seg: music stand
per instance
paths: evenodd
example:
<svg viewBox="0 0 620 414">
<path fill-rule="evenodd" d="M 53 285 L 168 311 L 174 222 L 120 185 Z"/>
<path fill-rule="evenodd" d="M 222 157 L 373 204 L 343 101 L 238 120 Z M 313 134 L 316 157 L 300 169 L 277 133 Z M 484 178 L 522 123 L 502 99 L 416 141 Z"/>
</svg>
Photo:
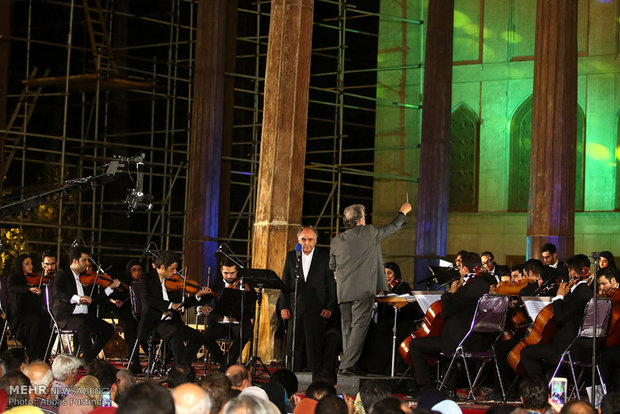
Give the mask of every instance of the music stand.
<svg viewBox="0 0 620 414">
<path fill-rule="evenodd" d="M 259 364 L 270 377 L 270 374 L 266 366 L 257 354 L 260 323 L 260 317 L 262 302 L 262 292 L 264 288 L 273 289 L 277 289 L 287 293 L 289 290 L 274 271 L 267 269 L 258 269 L 244 268 L 238 270 L 239 274 L 244 282 L 248 284 L 251 288 L 258 289 L 257 296 L 258 310 L 255 318 L 254 339 L 251 357 L 245 366 L 249 368 L 252 373 L 252 383 L 256 378 L 256 365 Z"/>
<path fill-rule="evenodd" d="M 244 315 L 251 315 L 256 302 L 256 296 L 255 292 L 246 292 L 239 289 L 223 289 L 214 306 L 212 313 L 218 315 L 234 318 L 239 324 L 239 333 L 238 338 L 240 345 L 240 354 L 244 344 L 243 337 L 243 321 Z M 232 339 L 232 331 L 233 321 L 229 321 L 229 335 Z M 244 298 L 245 293 L 254 293 L 254 294 Z M 227 352 L 226 362 L 229 362 L 229 356 Z"/>
</svg>

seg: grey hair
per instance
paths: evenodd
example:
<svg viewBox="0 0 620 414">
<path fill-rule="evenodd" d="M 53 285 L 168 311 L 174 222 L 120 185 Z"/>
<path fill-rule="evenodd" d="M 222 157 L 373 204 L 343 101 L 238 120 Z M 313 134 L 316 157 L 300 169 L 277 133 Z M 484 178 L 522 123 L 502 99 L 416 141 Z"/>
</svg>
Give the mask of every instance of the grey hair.
<svg viewBox="0 0 620 414">
<path fill-rule="evenodd" d="M 343 223 L 346 228 L 349 229 L 357 226 L 359 221 L 365 217 L 365 207 L 360 204 L 354 204 L 349 206 L 344 209 L 343 218 Z"/>
<path fill-rule="evenodd" d="M 175 414 L 202 414 L 210 412 L 211 408 L 211 399 L 207 392 L 201 388 L 200 389 L 202 398 L 193 405 L 188 407 L 181 404 L 177 404 L 175 400 Z M 177 390 L 177 398 L 182 400 L 182 390 L 180 391 Z M 172 390 L 173 400 L 175 396 L 175 390 Z"/>
<path fill-rule="evenodd" d="M 46 387 L 50 385 L 54 378 L 51 370 L 49 366 L 43 361 L 39 360 L 35 360 L 28 365 L 24 368 L 24 374 L 28 377 L 29 368 L 34 364 L 43 364 L 47 367 L 47 371 L 45 375 L 36 381 L 31 381 L 31 385 L 36 386 L 42 386 Z"/>
<path fill-rule="evenodd" d="M 61 381 L 65 381 L 69 376 L 73 372 L 77 372 L 79 368 L 83 365 L 82 361 L 78 358 L 70 355 L 64 354 L 59 354 L 55 358 L 51 368 L 53 376 L 56 380 Z"/>
<path fill-rule="evenodd" d="M 255 397 L 248 395 L 240 395 L 239 397 L 229 400 L 224 407 L 223 414 L 273 414 L 270 406 L 267 402 Z"/>
<path fill-rule="evenodd" d="M 303 231 L 303 230 L 308 229 L 314 232 L 315 236 L 315 241 L 318 241 L 318 237 L 319 235 L 317 230 L 311 225 L 306 225 L 308 226 L 302 226 L 300 227 L 298 232 L 297 233 L 297 238 L 298 240 L 300 236 Z"/>
</svg>

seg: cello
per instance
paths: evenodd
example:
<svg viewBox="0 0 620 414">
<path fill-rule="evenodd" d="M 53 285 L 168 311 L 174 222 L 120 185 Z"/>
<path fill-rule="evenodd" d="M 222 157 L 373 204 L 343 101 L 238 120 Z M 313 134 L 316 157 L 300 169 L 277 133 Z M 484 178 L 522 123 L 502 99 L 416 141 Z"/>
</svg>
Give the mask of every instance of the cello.
<svg viewBox="0 0 620 414">
<path fill-rule="evenodd" d="M 611 346 L 616 345 L 620 343 L 620 288 L 611 288 L 602 296 L 609 297 L 612 301 L 612 311 L 607 332 L 607 338 L 606 336 L 605 346 Z"/>
<path fill-rule="evenodd" d="M 441 335 L 443 329 L 444 321 L 441 314 L 442 306 L 441 300 L 437 300 L 429 307 L 419 328 L 408 336 L 399 346 L 399 353 L 407 365 L 411 367 L 413 366 L 410 350 L 410 344 L 413 339 L 423 337 L 436 337 Z"/>
</svg>

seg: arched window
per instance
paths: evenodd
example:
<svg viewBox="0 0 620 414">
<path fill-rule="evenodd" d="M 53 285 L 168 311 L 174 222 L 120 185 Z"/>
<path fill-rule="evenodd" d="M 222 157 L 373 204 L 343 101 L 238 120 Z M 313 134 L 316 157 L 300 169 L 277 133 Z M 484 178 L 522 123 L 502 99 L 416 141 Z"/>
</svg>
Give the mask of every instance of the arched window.
<svg viewBox="0 0 620 414">
<path fill-rule="evenodd" d="M 459 104 L 452 113 L 451 118 L 450 159 L 450 195 L 449 210 L 454 211 L 477 211 L 478 203 L 478 159 L 479 137 L 479 119 L 477 115 L 471 108 L 464 104 Z"/>
<path fill-rule="evenodd" d="M 509 188 L 508 209 L 512 211 L 526 211 L 528 207 L 531 146 L 532 124 L 532 112 L 533 100 L 531 94 L 519 107 L 514 113 L 510 127 L 510 152 L 509 175 Z M 583 181 L 584 173 L 584 142 L 585 120 L 584 112 L 578 104 L 577 109 L 577 127 L 576 160 L 575 210 L 582 211 L 584 207 L 583 195 L 584 191 Z"/>
</svg>

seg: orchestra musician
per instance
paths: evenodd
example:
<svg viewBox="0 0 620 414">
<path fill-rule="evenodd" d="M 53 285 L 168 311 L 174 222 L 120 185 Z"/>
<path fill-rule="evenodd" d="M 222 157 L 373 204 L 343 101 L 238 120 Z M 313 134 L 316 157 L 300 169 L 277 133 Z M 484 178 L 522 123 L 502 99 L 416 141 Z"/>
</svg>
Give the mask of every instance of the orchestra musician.
<svg viewBox="0 0 620 414">
<path fill-rule="evenodd" d="M 368 333 L 364 349 L 364 355 L 361 359 L 366 361 L 366 370 L 371 374 L 389 375 L 391 369 L 392 341 L 395 312 L 394 307 L 388 303 L 378 303 L 375 312 L 376 320 L 371 321 L 371 326 Z M 399 309 L 397 318 L 397 327 L 396 344 L 400 344 L 415 328 L 414 319 L 420 315 L 419 306 L 413 302 Z M 387 294 L 411 294 L 412 289 L 408 283 L 402 280 L 400 267 L 394 262 L 385 262 L 384 267 L 388 289 Z M 403 368 L 404 364 L 399 360 L 399 368 Z"/>
<path fill-rule="evenodd" d="M 427 362 L 427 357 L 437 357 L 441 351 L 449 353 L 454 351 L 469 329 L 478 301 L 484 294 L 489 293 L 490 285 L 487 273 L 475 273 L 481 267 L 481 260 L 479 254 L 468 252 L 462 254 L 462 263 L 459 271 L 461 276 L 459 280 L 452 283 L 449 290 L 442 295 L 441 299 L 444 324 L 441 336 L 435 337 L 422 337 L 413 339 L 410 344 L 411 353 L 415 374 L 415 378 L 418 385 L 425 389 L 433 388 L 433 383 L 431 379 Z M 478 349 L 488 345 L 486 341 L 480 341 L 474 336 L 468 345 L 467 349 Z M 454 381 L 457 376 L 451 375 L 447 386 L 449 394 L 454 395 Z"/>
<path fill-rule="evenodd" d="M 604 267 L 599 270 L 598 275 L 598 295 L 602 297 L 608 297 L 611 290 L 614 289 L 618 289 L 619 285 L 617 281 L 616 276 L 613 271 L 610 267 Z"/>
<path fill-rule="evenodd" d="M 96 289 L 82 285 L 80 277 L 87 269 L 89 262 L 89 252 L 85 247 L 78 246 L 71 248 L 69 254 L 70 266 L 57 271 L 54 281 L 54 298 L 53 313 L 60 328 L 77 330 L 77 336 L 83 352 L 84 359 L 87 364 L 94 359 L 114 333 L 114 327 L 96 316 L 96 305 L 105 302 L 114 290 L 121 284 L 117 278 L 102 293 L 98 293 Z M 93 342 L 90 335 L 95 337 Z M 90 291 L 94 292 L 91 297 Z"/>
<path fill-rule="evenodd" d="M 612 276 L 616 278 L 617 281 L 620 276 L 620 272 L 616 265 L 615 258 L 610 251 L 601 251 L 599 254 L 599 266 L 601 270 L 606 269 L 610 269 Z"/>
<path fill-rule="evenodd" d="M 109 301 L 111 304 L 111 312 L 116 315 L 123 330 L 127 353 L 128 359 L 134 350 L 134 346 L 137 340 L 138 320 L 139 315 L 134 316 L 132 309 L 132 305 L 129 290 L 114 291 L 110 297 Z M 129 284 L 136 282 L 140 282 L 143 270 L 142 264 L 137 259 L 132 259 L 127 263 L 123 280 L 124 283 Z M 129 364 L 128 369 L 135 373 L 140 373 L 141 369 L 139 361 L 139 350 L 137 347 L 133 359 Z"/>
<path fill-rule="evenodd" d="M 17 338 L 25 345 L 30 361 L 44 358 L 47 342 L 44 338 L 50 338 L 50 318 L 44 306 L 44 299 L 42 295 L 44 282 L 39 279 L 29 283 L 26 276 L 33 276 L 33 264 L 31 256 L 26 252 L 17 256 L 15 260 L 15 270 L 8 280 L 8 288 L 10 296 L 10 325 Z M 43 262 L 53 263 L 55 271 L 55 254 L 54 257 L 44 257 Z M 50 266 L 44 269 L 45 275 L 54 277 Z"/>
<path fill-rule="evenodd" d="M 556 333 L 550 343 L 530 345 L 524 347 L 521 352 L 521 360 L 528 376 L 544 377 L 544 367 L 542 360 L 557 360 L 566 348 L 575 337 L 579 329 L 587 303 L 592 297 L 592 291 L 588 283 L 590 275 L 590 262 L 587 256 L 579 254 L 570 258 L 567 263 L 571 280 L 570 283 L 563 282 L 559 285 L 556 295 L 552 300 L 553 313 L 557 327 Z"/>
<path fill-rule="evenodd" d="M 204 337 L 204 344 L 215 362 L 221 365 L 229 363 L 234 363 L 239 357 L 240 352 L 251 337 L 252 331 L 252 320 L 254 316 L 255 310 L 253 306 L 250 312 L 244 312 L 242 323 L 235 319 L 209 311 L 207 319 L 207 327 L 203 333 Z M 221 277 L 218 276 L 214 282 L 210 292 L 218 298 L 224 289 L 241 289 L 241 280 L 236 264 L 225 257 L 220 264 L 221 272 Z M 222 352 L 217 344 L 217 338 L 230 337 L 232 340 L 232 344 L 226 355 Z M 247 286 L 244 287 L 246 301 L 255 302 L 256 295 L 255 291 Z M 242 339 L 240 342 L 240 330 L 242 329 Z"/>
<path fill-rule="evenodd" d="M 307 226 L 300 229 L 297 236 L 302 248 L 301 254 L 298 259 L 295 251 L 288 251 L 281 279 L 290 292 L 280 294 L 279 301 L 282 319 L 289 322 L 287 330 L 287 350 L 292 347 L 292 317 L 296 314 L 295 363 L 294 371 L 301 371 L 306 368 L 312 372 L 320 369 L 323 365 L 325 334 L 327 320 L 331 317 L 336 305 L 336 290 L 333 273 L 329 268 L 329 252 L 315 247 L 318 239 L 318 234 L 312 226 Z M 295 290 L 296 268 L 299 259 L 301 264 L 298 282 L 296 303 L 294 300 Z"/>
<path fill-rule="evenodd" d="M 557 254 L 557 248 L 554 244 L 550 243 L 546 243 L 541 247 L 540 252 L 542 261 L 545 266 L 548 266 L 556 270 L 559 275 L 565 280 L 563 281 L 568 281 L 569 272 L 567 265 L 564 261 L 558 259 Z"/>
<path fill-rule="evenodd" d="M 209 293 L 208 288 L 202 287 L 196 291 L 195 295 L 184 297 L 182 290 L 168 290 L 165 282 L 176 275 L 180 260 L 173 252 L 163 251 L 153 264 L 153 271 L 142 275 L 144 293 L 142 314 L 138 327 L 138 341 L 147 340 L 154 329 L 162 339 L 169 342 L 176 364 L 190 364 L 195 360 L 198 351 L 205 341 L 200 332 L 187 326 L 183 321 L 180 314 L 184 308 L 189 308 L 197 305 L 201 297 Z"/>
</svg>

